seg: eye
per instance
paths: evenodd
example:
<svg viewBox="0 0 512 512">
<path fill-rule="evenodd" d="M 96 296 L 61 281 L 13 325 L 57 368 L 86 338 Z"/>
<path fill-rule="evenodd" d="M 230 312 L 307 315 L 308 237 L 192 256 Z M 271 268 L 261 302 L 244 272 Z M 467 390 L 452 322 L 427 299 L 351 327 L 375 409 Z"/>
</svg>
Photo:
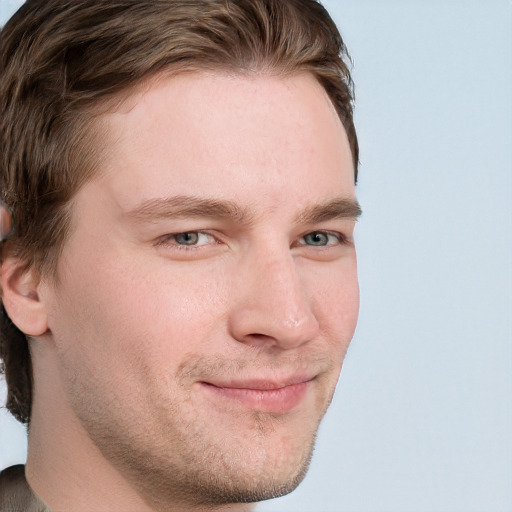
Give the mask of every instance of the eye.
<svg viewBox="0 0 512 512">
<path fill-rule="evenodd" d="M 182 245 L 197 245 L 197 244 L 199 240 L 199 235 L 201 235 L 197 232 L 184 232 L 186 233 L 181 233 L 174 235 L 173 236 L 177 244 Z"/>
<path fill-rule="evenodd" d="M 215 242 L 215 238 L 213 236 L 203 232 L 197 231 L 191 231 L 179 233 L 169 234 L 164 236 L 159 240 L 158 245 L 169 245 L 179 247 L 194 247 L 206 245 Z"/>
<path fill-rule="evenodd" d="M 343 235 L 339 233 L 334 233 L 322 231 L 317 231 L 306 234 L 302 238 L 303 242 L 304 240 L 304 245 L 321 247 L 330 246 L 338 244 L 343 243 L 344 239 Z"/>
</svg>

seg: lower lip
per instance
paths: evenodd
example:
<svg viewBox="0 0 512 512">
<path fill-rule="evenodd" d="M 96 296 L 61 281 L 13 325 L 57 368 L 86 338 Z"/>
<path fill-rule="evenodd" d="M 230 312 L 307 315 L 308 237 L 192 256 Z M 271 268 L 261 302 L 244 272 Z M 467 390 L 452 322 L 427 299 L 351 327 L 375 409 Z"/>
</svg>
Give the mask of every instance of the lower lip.
<svg viewBox="0 0 512 512">
<path fill-rule="evenodd" d="M 229 388 L 219 387 L 206 383 L 202 383 L 204 388 L 215 395 L 216 397 L 238 403 L 248 408 L 262 412 L 277 413 L 283 413 L 288 412 L 300 404 L 305 397 L 310 381 L 291 385 L 276 389 L 263 390 L 259 389 L 241 388 Z"/>
</svg>

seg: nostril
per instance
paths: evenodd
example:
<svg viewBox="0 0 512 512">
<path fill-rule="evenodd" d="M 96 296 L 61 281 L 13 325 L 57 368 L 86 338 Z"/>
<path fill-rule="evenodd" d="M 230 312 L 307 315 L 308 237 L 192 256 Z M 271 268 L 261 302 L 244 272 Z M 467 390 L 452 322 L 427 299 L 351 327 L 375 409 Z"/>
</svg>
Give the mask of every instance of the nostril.
<svg viewBox="0 0 512 512">
<path fill-rule="evenodd" d="M 259 333 L 253 333 L 245 336 L 244 342 L 247 344 L 256 348 L 260 348 L 272 345 L 276 345 L 277 341 L 274 337 L 267 335 Z"/>
</svg>

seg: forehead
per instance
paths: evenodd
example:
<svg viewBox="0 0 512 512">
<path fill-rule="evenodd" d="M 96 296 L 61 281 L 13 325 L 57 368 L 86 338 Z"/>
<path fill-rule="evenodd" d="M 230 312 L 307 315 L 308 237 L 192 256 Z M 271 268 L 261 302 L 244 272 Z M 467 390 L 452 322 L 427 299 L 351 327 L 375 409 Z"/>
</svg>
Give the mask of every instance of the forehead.
<svg viewBox="0 0 512 512">
<path fill-rule="evenodd" d="M 159 76 L 145 84 L 124 100 L 116 111 L 105 115 L 103 121 L 109 141 L 101 179 L 103 190 L 113 194 L 121 209 L 132 209 L 138 201 L 161 197 L 196 195 L 254 203 L 291 201 L 308 202 L 313 191 L 317 191 L 319 203 L 327 201 L 331 195 L 353 197 L 354 193 L 352 160 L 345 130 L 326 92 L 310 73 L 285 77 L 262 75 L 231 75 L 223 73 L 189 72 L 173 76 Z"/>
</svg>

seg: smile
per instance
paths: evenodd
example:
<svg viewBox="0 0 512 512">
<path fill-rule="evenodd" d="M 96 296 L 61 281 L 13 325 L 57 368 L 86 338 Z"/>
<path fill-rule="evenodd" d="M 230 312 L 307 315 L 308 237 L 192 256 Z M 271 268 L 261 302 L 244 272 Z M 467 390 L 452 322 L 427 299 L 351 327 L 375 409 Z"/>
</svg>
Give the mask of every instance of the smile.
<svg viewBox="0 0 512 512">
<path fill-rule="evenodd" d="M 267 381 L 242 382 L 234 384 L 220 385 L 207 382 L 202 382 L 203 389 L 217 400 L 223 400 L 230 401 L 256 411 L 271 413 L 285 413 L 290 411 L 299 405 L 305 399 L 308 390 L 314 378 L 306 379 L 294 379 L 297 381 L 286 384 L 273 384 Z"/>
</svg>

